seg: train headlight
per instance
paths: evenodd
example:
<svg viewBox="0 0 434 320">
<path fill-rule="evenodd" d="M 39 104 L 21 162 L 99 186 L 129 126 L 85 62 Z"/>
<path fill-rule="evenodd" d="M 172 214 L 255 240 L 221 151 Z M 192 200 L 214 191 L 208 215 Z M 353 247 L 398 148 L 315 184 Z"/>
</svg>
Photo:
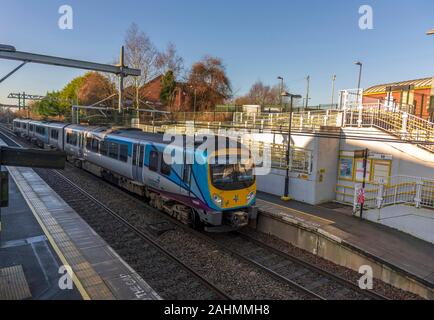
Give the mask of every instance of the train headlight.
<svg viewBox="0 0 434 320">
<path fill-rule="evenodd" d="M 222 206 L 223 202 L 223 200 L 219 195 L 215 194 L 214 194 L 212 198 L 214 203 L 220 207 Z"/>
<path fill-rule="evenodd" d="M 255 197 L 256 193 L 254 191 L 250 192 L 247 196 L 247 201 L 249 202 Z"/>
</svg>

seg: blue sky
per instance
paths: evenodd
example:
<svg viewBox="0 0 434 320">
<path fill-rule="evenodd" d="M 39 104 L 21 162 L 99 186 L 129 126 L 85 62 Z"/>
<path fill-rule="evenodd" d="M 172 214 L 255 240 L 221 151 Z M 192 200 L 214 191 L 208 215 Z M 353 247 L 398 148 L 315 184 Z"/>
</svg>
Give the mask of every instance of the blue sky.
<svg viewBox="0 0 434 320">
<path fill-rule="evenodd" d="M 424 35 L 427 30 L 434 28 L 434 0 L 380 0 L 376 1 L 338 0 L 221 0 L 217 1 L 205 0 L 142 0 L 138 1 L 68 0 L 56 1 L 0 0 L 0 43 L 14 45 L 18 50 L 109 63 L 117 56 L 127 28 L 134 21 L 146 32 L 158 48 L 163 49 L 169 41 L 175 43 L 187 66 L 208 54 L 222 58 L 226 66 L 235 94 L 244 94 L 257 79 L 272 84 L 277 83 L 277 75 L 284 76 L 290 91 L 305 94 L 305 77 L 309 74 L 312 79 L 311 87 L 312 103 L 329 103 L 331 93 L 331 75 L 337 74 L 336 89 L 357 87 L 357 68 L 352 64 L 356 59 L 364 62 L 363 86 L 391 81 L 397 81 L 434 75 L 434 37 Z M 33 94 L 44 94 L 47 90 L 60 89 L 71 79 L 83 71 L 40 65 L 27 65 L 11 78 L 0 84 L 0 101 L 13 103 L 5 97 L 9 92 L 24 91 Z M 57 22 L 59 18 L 58 9 L 63 4 L 71 5 L 74 10 L 74 30 L 59 30 Z M 374 29 L 361 31 L 358 26 L 359 7 L 365 4 L 371 5 L 374 12 Z M 0 61 L 0 78 L 15 66 L 18 62 Z"/>
</svg>

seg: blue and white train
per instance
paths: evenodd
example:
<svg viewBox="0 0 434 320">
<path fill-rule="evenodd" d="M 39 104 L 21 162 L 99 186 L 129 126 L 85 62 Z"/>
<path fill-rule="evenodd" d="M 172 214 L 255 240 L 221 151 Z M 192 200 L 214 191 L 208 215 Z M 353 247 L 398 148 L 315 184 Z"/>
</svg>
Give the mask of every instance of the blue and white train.
<svg viewBox="0 0 434 320">
<path fill-rule="evenodd" d="M 15 133 L 30 140 L 41 147 L 58 149 L 66 152 L 69 160 L 78 166 L 110 182 L 149 199 L 152 206 L 169 214 L 185 223 L 198 227 L 205 226 L 208 231 L 226 231 L 236 229 L 247 225 L 250 219 L 256 219 L 256 182 L 252 163 L 218 164 L 213 160 L 219 156 L 219 150 L 210 153 L 199 148 L 180 147 L 184 159 L 195 159 L 191 165 L 186 160 L 179 164 L 167 164 L 163 156 L 168 143 L 163 140 L 163 135 L 147 133 L 137 129 L 111 129 L 104 127 L 95 127 L 54 122 L 49 122 L 15 119 L 12 124 Z M 239 154 L 238 148 L 224 150 L 228 154 Z"/>
</svg>

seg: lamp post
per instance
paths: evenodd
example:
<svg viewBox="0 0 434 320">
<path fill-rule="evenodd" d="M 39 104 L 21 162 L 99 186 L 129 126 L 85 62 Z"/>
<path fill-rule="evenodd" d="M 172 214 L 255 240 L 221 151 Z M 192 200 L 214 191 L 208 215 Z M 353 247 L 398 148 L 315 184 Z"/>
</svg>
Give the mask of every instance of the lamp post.
<svg viewBox="0 0 434 320">
<path fill-rule="evenodd" d="M 280 86 L 279 99 L 280 97 L 280 104 L 281 112 L 283 112 L 283 97 L 282 93 L 283 95 L 284 85 L 284 78 L 280 76 L 276 78 L 281 81 Z"/>
<path fill-rule="evenodd" d="M 362 62 L 358 61 L 354 63 L 354 64 L 359 66 L 359 75 L 358 79 L 357 94 L 357 101 L 356 99 L 357 105 L 359 101 L 360 89 L 361 85 L 362 69 L 363 65 Z"/>
<path fill-rule="evenodd" d="M 333 75 L 332 78 L 332 87 L 331 102 L 331 108 L 333 108 L 334 102 L 334 95 L 335 87 L 336 75 Z"/>
<path fill-rule="evenodd" d="M 290 103 L 288 130 L 288 137 L 286 155 L 286 165 L 287 163 L 285 180 L 284 193 L 283 197 L 281 199 L 284 201 L 288 201 L 290 200 L 289 193 L 289 172 L 290 161 L 291 139 L 292 121 L 292 117 L 293 103 L 294 99 L 301 99 L 302 97 L 301 95 L 291 94 L 287 92 L 282 92 L 281 96 L 284 97 L 289 97 L 290 99 Z"/>
</svg>

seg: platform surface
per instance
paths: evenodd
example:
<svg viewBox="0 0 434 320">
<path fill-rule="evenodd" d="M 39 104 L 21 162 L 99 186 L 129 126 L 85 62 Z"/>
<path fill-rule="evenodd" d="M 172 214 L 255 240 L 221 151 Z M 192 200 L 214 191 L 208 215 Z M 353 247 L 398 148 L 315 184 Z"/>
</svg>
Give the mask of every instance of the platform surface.
<svg viewBox="0 0 434 320">
<path fill-rule="evenodd" d="M 0 268 L 22 268 L 31 293 L 31 299 L 46 299 L 137 300 L 160 299 L 158 295 L 98 234 L 69 206 L 30 168 L 23 168 L 7 167 L 10 174 L 10 207 L 2 210 L 2 229 L 0 235 Z M 66 273 L 60 274 L 58 269 L 62 266 L 70 266 L 73 272 L 73 289 L 59 289 L 59 278 Z M 16 277 L 18 297 L 29 298 L 24 296 L 25 288 L 21 277 Z"/>
<path fill-rule="evenodd" d="M 258 192 L 258 199 L 257 204 L 260 211 L 264 211 L 279 215 L 286 215 L 290 218 L 312 227 L 321 229 L 344 240 L 348 244 L 379 259 L 392 266 L 394 266 L 421 280 L 430 287 L 434 287 L 434 245 L 389 227 L 357 218 L 340 208 L 333 209 L 322 206 L 314 206 L 294 201 L 282 201 L 279 197 L 261 192 Z"/>
</svg>

